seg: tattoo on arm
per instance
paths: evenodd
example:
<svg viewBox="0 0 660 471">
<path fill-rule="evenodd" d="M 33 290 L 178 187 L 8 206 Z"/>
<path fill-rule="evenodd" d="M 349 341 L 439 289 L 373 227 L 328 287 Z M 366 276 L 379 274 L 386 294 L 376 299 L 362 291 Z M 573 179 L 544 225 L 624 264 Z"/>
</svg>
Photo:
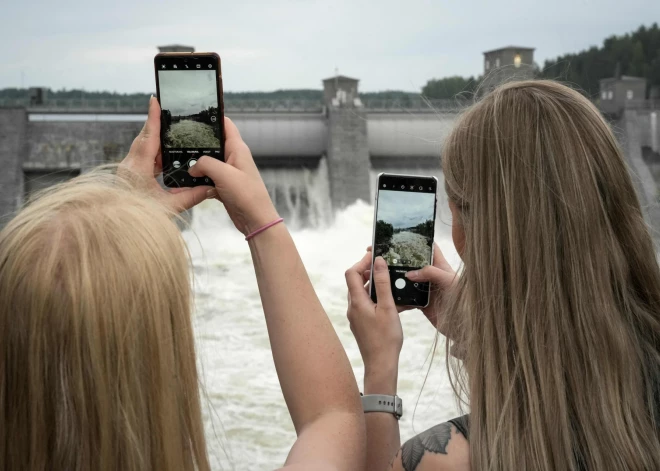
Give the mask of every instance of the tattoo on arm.
<svg viewBox="0 0 660 471">
<path fill-rule="evenodd" d="M 405 443 L 401 449 L 402 457 L 402 464 L 405 471 L 414 471 L 421 461 L 425 452 L 427 451 L 438 454 L 447 454 L 446 448 L 451 437 L 451 433 L 452 423 L 443 423 L 432 428 L 414 437 Z"/>
</svg>

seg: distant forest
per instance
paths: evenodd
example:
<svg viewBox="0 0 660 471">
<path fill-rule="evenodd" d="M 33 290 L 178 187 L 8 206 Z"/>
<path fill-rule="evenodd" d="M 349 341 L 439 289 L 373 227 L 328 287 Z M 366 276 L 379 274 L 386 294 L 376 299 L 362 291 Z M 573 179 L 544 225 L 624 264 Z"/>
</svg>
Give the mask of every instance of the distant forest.
<svg viewBox="0 0 660 471">
<path fill-rule="evenodd" d="M 660 27 L 655 23 L 650 27 L 642 26 L 635 32 L 619 36 L 614 35 L 604 40 L 602 47 L 594 46 L 581 52 L 568 54 L 546 61 L 542 67 L 537 67 L 537 77 L 568 81 L 589 96 L 597 96 L 600 79 L 614 76 L 617 71 L 624 75 L 639 76 L 647 78 L 648 87 L 660 87 Z M 453 98 L 463 93 L 469 95 L 477 89 L 482 77 L 470 77 L 453 76 L 437 79 L 432 79 L 421 89 L 421 94 L 431 99 L 444 99 Z M 319 89 L 292 89 L 267 92 L 225 92 L 225 101 L 262 99 L 283 100 L 289 99 L 322 101 L 323 91 Z M 147 101 L 150 93 L 121 94 L 110 92 L 95 92 L 65 89 L 48 91 L 47 99 L 84 99 L 89 100 L 112 99 L 132 103 L 143 100 Z M 420 93 L 400 91 L 360 93 L 363 102 L 372 99 L 396 99 L 402 102 L 418 98 Z M 8 88 L 0 90 L 0 99 L 29 99 L 29 89 Z"/>
<path fill-rule="evenodd" d="M 650 28 L 642 26 L 635 32 L 619 36 L 614 35 L 604 40 L 602 47 L 594 46 L 578 53 L 568 54 L 546 61 L 542 67 L 537 67 L 537 77 L 559 80 L 569 82 L 590 97 L 598 96 L 599 88 L 599 79 L 614 77 L 618 70 L 620 74 L 647 78 L 647 88 L 660 87 L 660 28 L 656 22 Z M 467 77 L 453 76 L 444 78 L 429 80 L 422 90 L 422 94 L 430 98 L 452 98 L 461 93 L 470 94 L 477 89 L 482 77 Z"/>
</svg>

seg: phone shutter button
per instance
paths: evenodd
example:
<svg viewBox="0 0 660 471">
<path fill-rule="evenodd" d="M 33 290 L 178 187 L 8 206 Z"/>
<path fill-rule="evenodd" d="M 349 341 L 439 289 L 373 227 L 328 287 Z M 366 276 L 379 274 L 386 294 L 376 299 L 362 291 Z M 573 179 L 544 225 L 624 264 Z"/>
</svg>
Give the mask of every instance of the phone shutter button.
<svg viewBox="0 0 660 471">
<path fill-rule="evenodd" d="M 396 288 L 401 289 L 405 288 L 406 284 L 406 281 L 402 278 L 398 278 L 395 282 L 395 286 Z"/>
<path fill-rule="evenodd" d="M 191 159 L 188 164 L 190 169 L 192 167 L 197 163 L 197 160 L 195 159 Z"/>
</svg>

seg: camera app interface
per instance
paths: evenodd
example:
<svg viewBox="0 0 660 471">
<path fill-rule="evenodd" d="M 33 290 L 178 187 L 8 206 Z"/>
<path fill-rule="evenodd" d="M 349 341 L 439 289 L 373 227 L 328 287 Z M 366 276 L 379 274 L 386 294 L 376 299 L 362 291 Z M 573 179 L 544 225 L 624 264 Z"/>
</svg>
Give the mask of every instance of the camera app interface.
<svg viewBox="0 0 660 471">
<path fill-rule="evenodd" d="M 389 266 L 403 267 L 414 269 L 423 267 L 431 263 L 431 257 L 434 232 L 434 217 L 435 193 L 420 193 L 386 190 L 380 190 L 379 195 L 375 239 L 375 255 L 383 257 Z"/>
<path fill-rule="evenodd" d="M 161 132 L 163 159 L 168 171 L 181 174 L 182 184 L 189 168 L 203 155 L 208 155 L 222 159 L 223 153 L 222 113 L 218 101 L 217 67 L 210 61 L 196 61 L 189 64 L 181 60 L 176 63 L 161 63 L 158 67 L 159 94 L 161 109 Z"/>
<path fill-rule="evenodd" d="M 436 187 L 435 180 L 397 181 L 380 179 L 379 185 L 374 242 L 374 256 L 383 256 L 389 267 L 393 295 L 398 304 L 425 305 L 428 301 L 428 283 L 413 283 L 405 278 L 405 272 L 423 267 L 432 263 L 432 248 L 434 235 Z"/>
</svg>

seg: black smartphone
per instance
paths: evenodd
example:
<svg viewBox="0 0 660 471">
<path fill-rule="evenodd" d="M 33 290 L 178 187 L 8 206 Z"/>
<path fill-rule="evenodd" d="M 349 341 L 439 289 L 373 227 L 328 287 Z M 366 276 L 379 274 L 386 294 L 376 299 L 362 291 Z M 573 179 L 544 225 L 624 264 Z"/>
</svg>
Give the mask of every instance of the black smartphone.
<svg viewBox="0 0 660 471">
<path fill-rule="evenodd" d="M 208 177 L 194 178 L 187 172 L 201 156 L 207 155 L 224 161 L 224 110 L 221 65 L 220 57 L 215 53 L 159 53 L 154 59 L 157 95 L 161 108 L 161 149 L 163 165 L 163 180 L 166 187 L 188 187 L 202 185 L 214 185 Z"/>
<path fill-rule="evenodd" d="M 429 283 L 412 282 L 405 277 L 406 272 L 419 269 L 432 263 L 436 208 L 437 200 L 436 195 L 438 180 L 433 177 L 380 173 L 377 182 L 372 250 L 372 277 L 370 284 L 370 294 L 373 301 L 377 302 L 376 292 L 373 282 L 373 261 L 378 256 L 382 256 L 388 264 L 393 296 L 397 305 L 424 307 L 428 305 L 430 294 Z"/>
</svg>

